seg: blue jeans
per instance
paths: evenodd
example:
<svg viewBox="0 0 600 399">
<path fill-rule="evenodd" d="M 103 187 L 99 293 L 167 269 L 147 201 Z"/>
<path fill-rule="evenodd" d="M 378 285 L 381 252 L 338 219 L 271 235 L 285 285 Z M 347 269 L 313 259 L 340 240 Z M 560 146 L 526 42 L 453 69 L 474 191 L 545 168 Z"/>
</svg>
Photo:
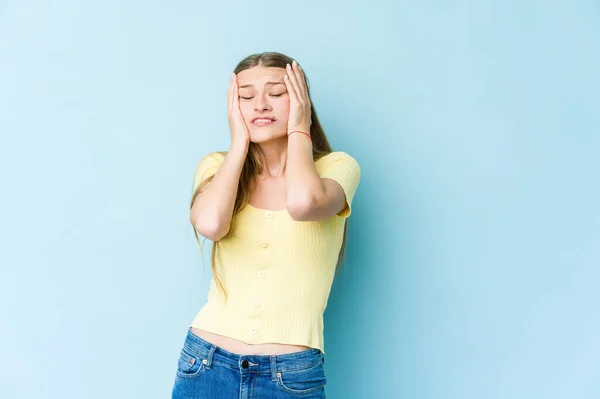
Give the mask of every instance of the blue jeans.
<svg viewBox="0 0 600 399">
<path fill-rule="evenodd" d="M 325 399 L 325 385 L 327 381 L 323 371 L 324 356 L 319 349 L 314 348 L 291 353 L 276 355 L 248 355 L 232 353 L 201 338 L 189 329 L 180 353 L 172 393 L 172 399 L 278 399 L 288 398 Z"/>
</svg>

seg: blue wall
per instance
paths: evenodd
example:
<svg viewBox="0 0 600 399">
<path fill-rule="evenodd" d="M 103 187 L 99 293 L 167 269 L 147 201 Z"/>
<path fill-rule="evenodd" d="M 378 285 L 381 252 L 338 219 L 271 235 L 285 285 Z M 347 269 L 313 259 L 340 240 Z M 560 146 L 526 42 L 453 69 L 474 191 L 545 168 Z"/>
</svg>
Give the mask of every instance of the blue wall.
<svg viewBox="0 0 600 399">
<path fill-rule="evenodd" d="M 600 291 L 600 77 L 600 7 L 593 1 L 373 2 L 230 3 L 107 1 L 100 3 L 3 0 L 0 4 L 0 175 L 2 179 L 0 250 L 0 398 L 166 398 L 170 394 L 178 354 L 187 326 L 204 301 L 210 277 L 207 245 L 204 267 L 187 217 L 193 169 L 205 153 L 229 148 L 226 96 L 229 75 L 240 58 L 258 51 L 281 51 L 299 60 L 310 79 L 314 104 L 335 149 L 350 152 L 362 165 L 362 178 L 350 223 L 347 256 L 325 312 L 327 398 L 491 399 L 496 398 L 600 398 Z"/>
</svg>

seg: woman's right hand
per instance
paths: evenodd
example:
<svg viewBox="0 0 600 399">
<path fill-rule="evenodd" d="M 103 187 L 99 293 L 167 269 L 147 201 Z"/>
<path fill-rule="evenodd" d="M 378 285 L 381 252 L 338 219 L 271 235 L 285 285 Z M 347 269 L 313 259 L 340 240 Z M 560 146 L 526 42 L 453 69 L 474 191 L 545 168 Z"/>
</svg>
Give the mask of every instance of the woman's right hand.
<svg viewBox="0 0 600 399">
<path fill-rule="evenodd" d="M 228 118 L 230 129 L 232 145 L 242 145 L 247 147 L 250 142 L 250 136 L 248 128 L 244 121 L 239 105 L 239 91 L 237 79 L 237 75 L 234 73 L 231 75 L 228 94 Z"/>
</svg>

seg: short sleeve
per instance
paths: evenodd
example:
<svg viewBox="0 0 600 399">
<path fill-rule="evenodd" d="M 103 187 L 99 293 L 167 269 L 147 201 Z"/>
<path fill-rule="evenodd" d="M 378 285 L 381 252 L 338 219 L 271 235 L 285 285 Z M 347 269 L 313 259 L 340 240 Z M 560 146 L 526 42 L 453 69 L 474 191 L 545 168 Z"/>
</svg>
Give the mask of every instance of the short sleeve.
<svg viewBox="0 0 600 399">
<path fill-rule="evenodd" d="M 346 207 L 340 211 L 337 215 L 341 217 L 348 217 L 351 213 L 352 202 L 360 180 L 360 167 L 358 163 L 353 157 L 346 153 L 341 151 L 337 151 L 328 154 L 317 160 L 315 164 L 320 177 L 323 178 L 329 178 L 337 182 L 342 188 L 346 197 Z"/>
<path fill-rule="evenodd" d="M 214 176 L 224 160 L 226 153 L 220 152 L 212 152 L 203 157 L 199 162 L 194 173 L 192 193 L 193 194 L 202 181 L 207 178 Z"/>
</svg>

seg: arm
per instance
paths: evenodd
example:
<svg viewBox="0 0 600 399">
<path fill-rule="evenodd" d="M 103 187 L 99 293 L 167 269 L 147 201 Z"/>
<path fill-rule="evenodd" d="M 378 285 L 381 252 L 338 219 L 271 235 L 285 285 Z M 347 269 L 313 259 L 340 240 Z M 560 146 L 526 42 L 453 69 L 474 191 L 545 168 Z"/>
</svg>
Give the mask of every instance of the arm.
<svg viewBox="0 0 600 399">
<path fill-rule="evenodd" d="M 343 159 L 339 163 L 335 153 L 333 157 L 327 156 L 326 163 L 322 165 L 324 169 L 324 178 L 318 173 L 313 157 L 312 139 L 305 134 L 294 133 L 288 135 L 286 174 L 286 208 L 293 219 L 304 221 L 315 221 L 325 219 L 335 215 L 346 217 L 350 215 L 350 204 L 359 179 L 360 171 L 354 159 Z M 299 130 L 308 134 L 312 123 L 311 118 L 311 103 L 303 71 L 294 60 L 291 66 L 287 64 L 287 73 L 284 78 L 290 99 L 290 113 L 288 123 L 288 132 Z"/>
<path fill-rule="evenodd" d="M 320 177 L 315 166 L 312 153 L 312 142 L 306 135 L 295 133 L 288 136 L 288 150 L 286 170 L 286 206 L 289 213 L 294 220 L 303 221 L 315 221 L 325 219 L 337 214 L 345 208 L 346 198 L 341 186 L 334 180 Z"/>
<path fill-rule="evenodd" d="M 190 212 L 190 221 L 194 227 L 201 235 L 214 241 L 218 241 L 229 232 L 241 173 L 248 151 L 250 140 L 249 132 L 243 120 L 239 106 L 239 90 L 236 73 L 231 74 L 227 96 L 228 102 L 228 119 L 231 136 L 231 143 L 230 150 L 223 160 L 216 161 L 209 156 L 202 160 L 198 166 L 194 180 L 194 193 L 201 180 L 213 175 L 211 182 L 203 188 L 202 192 L 198 193 Z"/>
<path fill-rule="evenodd" d="M 218 169 L 210 183 L 197 195 L 193 206 L 190 212 L 190 221 L 194 227 L 201 235 L 214 241 L 217 241 L 227 234 L 230 228 L 231 221 L 240 177 L 242 169 L 248 150 L 247 146 L 237 145 L 232 145 L 229 151 L 225 157 L 222 164 Z"/>
</svg>

